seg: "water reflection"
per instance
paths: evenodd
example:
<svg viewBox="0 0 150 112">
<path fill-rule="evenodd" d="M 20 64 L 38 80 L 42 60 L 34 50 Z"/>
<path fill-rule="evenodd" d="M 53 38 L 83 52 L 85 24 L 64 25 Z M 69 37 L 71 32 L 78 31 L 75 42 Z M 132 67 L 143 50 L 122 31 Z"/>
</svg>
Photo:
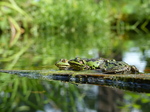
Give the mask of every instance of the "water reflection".
<svg viewBox="0 0 150 112">
<path fill-rule="evenodd" d="M 0 70 L 0 72 L 5 73 L 7 73 L 20 76 L 21 77 L 26 77 L 34 79 L 38 79 L 51 81 L 53 80 L 67 82 L 75 84 L 86 84 L 104 86 L 108 86 L 117 88 L 127 90 L 138 92 L 141 92 L 150 93 L 150 75 L 148 74 L 119 74 L 121 75 L 115 74 L 105 74 L 97 73 L 93 71 L 89 72 L 84 71 L 82 72 L 66 71 L 62 71 L 44 70 L 37 70 L 33 71 L 27 70 L 22 70 L 18 71 L 14 70 Z"/>
</svg>

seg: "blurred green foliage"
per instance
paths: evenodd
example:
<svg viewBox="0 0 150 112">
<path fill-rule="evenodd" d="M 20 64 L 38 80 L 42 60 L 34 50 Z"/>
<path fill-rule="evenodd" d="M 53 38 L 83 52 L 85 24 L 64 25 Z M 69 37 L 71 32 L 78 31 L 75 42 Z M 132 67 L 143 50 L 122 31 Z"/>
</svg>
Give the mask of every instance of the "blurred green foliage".
<svg viewBox="0 0 150 112">
<path fill-rule="evenodd" d="M 54 65 L 55 62 L 61 58 L 73 58 L 77 56 L 91 58 L 99 57 L 94 54 L 102 54 L 106 57 L 113 58 L 116 53 L 124 51 L 128 48 L 127 43 L 131 39 L 124 33 L 128 30 L 133 30 L 139 33 L 138 28 L 139 26 L 144 32 L 148 32 L 147 26 L 150 19 L 150 12 L 149 8 L 150 4 L 149 0 L 135 0 L 137 1 L 123 0 L 118 1 L 112 0 L 42 0 L 2 0 L 0 3 L 0 53 L 0 68 L 3 69 L 57 69 Z M 83 99 L 86 94 L 74 85 L 68 83 L 64 84 L 60 82 L 50 82 L 37 80 L 33 80 L 25 78 L 20 78 L 4 74 L 0 74 L 0 112 L 9 111 L 9 112 L 16 111 L 29 111 L 44 110 L 44 105 L 50 105 L 50 107 L 57 110 L 68 111 L 68 112 L 72 111 L 76 112 L 85 103 Z M 133 39 L 143 49 L 149 49 L 149 35 L 140 39 L 144 35 L 139 35 L 141 36 Z M 140 98 L 138 94 L 131 94 L 127 97 L 133 96 L 133 102 L 129 103 L 134 105 L 131 107 L 136 107 L 136 98 L 138 99 L 150 98 L 145 95 Z M 145 46 L 145 39 L 148 44 Z M 145 101 L 140 100 L 144 103 Z"/>
</svg>

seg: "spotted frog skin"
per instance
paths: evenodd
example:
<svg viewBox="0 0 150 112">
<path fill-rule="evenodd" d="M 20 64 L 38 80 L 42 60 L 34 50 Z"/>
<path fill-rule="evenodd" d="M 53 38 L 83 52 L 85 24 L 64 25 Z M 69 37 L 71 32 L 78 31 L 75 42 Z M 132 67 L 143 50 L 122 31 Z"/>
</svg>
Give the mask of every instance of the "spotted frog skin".
<svg viewBox="0 0 150 112">
<path fill-rule="evenodd" d="M 61 70 L 73 70 L 77 71 L 86 70 L 98 70 L 100 72 L 108 74 L 115 74 L 119 73 L 123 74 L 128 73 L 139 73 L 138 69 L 134 66 L 133 65 L 129 65 L 126 63 L 122 61 L 111 60 L 102 58 L 96 59 L 92 59 L 80 58 L 76 58 L 74 59 L 69 60 L 65 59 L 62 59 L 56 63 L 56 66 Z"/>
</svg>

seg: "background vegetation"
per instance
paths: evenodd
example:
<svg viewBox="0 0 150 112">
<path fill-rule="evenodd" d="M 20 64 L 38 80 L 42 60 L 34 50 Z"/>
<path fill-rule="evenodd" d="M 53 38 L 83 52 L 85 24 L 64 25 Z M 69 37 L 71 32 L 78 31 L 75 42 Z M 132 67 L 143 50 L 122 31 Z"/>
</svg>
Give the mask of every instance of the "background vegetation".
<svg viewBox="0 0 150 112">
<path fill-rule="evenodd" d="M 122 0 L 118 1 L 112 0 L 31 0 L 1 0 L 0 3 L 0 55 L 0 69 L 57 69 L 54 65 L 55 62 L 61 58 L 66 58 L 70 59 L 77 56 L 81 57 L 94 58 L 101 56 L 112 58 L 120 56 L 131 47 L 138 47 L 143 53 L 150 49 L 150 35 L 149 31 L 150 25 L 150 2 L 147 0 L 138 0 L 134 1 L 128 0 Z M 45 111 L 46 106 L 49 105 L 51 109 L 66 111 L 82 111 L 88 108 L 87 106 L 89 102 L 86 102 L 82 99 L 87 95 L 85 87 L 83 91 L 78 87 L 71 84 L 66 84 L 59 82 L 50 82 L 38 80 L 33 80 L 25 78 L 20 78 L 4 74 L 0 74 L 0 108 L 1 112 L 6 111 L 10 112 L 13 111 L 34 111 L 41 110 Z M 142 94 L 126 92 L 125 98 L 126 102 L 123 110 L 131 110 L 135 108 L 141 109 L 145 112 L 149 110 L 148 105 L 150 105 L 149 100 L 149 94 Z M 147 108 L 143 106 L 147 104 Z"/>
</svg>

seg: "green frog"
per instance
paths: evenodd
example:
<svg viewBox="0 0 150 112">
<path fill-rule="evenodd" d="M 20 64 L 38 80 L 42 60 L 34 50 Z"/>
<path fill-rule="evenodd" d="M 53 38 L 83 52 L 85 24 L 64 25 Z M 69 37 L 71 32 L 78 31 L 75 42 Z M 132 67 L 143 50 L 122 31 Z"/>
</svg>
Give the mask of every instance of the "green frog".
<svg viewBox="0 0 150 112">
<path fill-rule="evenodd" d="M 69 64 L 67 59 L 62 59 L 55 64 L 60 70 L 67 70 L 71 69 L 70 64 Z"/>
<path fill-rule="evenodd" d="M 61 59 L 58 63 L 57 61 L 56 66 L 61 70 L 73 70 L 77 71 L 86 70 L 96 70 L 103 73 L 109 74 L 113 74 L 122 73 L 122 74 L 129 73 L 139 73 L 139 71 L 136 67 L 132 65 L 128 65 L 128 64 L 122 61 L 117 61 L 113 59 L 112 60 L 108 59 L 101 58 L 97 59 L 92 59 L 80 58 L 76 58 L 74 59 L 69 60 L 63 59 Z"/>
</svg>

